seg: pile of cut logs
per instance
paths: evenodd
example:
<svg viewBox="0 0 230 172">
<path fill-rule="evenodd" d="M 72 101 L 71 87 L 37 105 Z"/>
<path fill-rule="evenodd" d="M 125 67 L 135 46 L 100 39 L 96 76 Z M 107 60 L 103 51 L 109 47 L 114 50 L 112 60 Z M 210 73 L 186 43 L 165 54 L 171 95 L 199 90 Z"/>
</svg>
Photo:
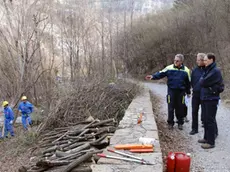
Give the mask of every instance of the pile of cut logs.
<svg viewBox="0 0 230 172">
<path fill-rule="evenodd" d="M 95 154 L 100 153 L 109 145 L 110 138 L 116 130 L 117 122 L 113 119 L 109 119 L 101 121 L 97 120 L 94 120 L 90 122 L 83 122 L 76 125 L 70 127 L 56 128 L 54 130 L 42 135 L 39 139 L 39 146 L 42 150 L 40 155 L 34 159 L 37 159 L 33 164 L 28 167 L 23 166 L 19 168 L 19 172 L 40 172 L 44 171 L 55 172 L 91 172 L 90 164 L 97 162 L 98 158 Z"/>
</svg>

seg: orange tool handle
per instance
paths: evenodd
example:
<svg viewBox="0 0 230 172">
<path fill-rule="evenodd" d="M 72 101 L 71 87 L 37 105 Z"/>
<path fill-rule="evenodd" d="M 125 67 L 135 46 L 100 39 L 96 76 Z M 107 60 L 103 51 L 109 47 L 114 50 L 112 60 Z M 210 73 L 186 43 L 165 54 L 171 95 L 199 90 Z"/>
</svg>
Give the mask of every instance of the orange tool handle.
<svg viewBox="0 0 230 172">
<path fill-rule="evenodd" d="M 138 122 L 137 122 L 139 125 L 142 121 L 143 114 L 141 113 L 138 119 Z"/>
<path fill-rule="evenodd" d="M 153 148 L 151 149 L 130 149 L 129 151 L 133 153 L 150 153 L 154 151 Z"/>
<path fill-rule="evenodd" d="M 116 149 L 123 149 L 127 150 L 132 149 L 152 149 L 153 147 L 154 146 L 149 144 L 149 145 L 136 144 L 127 144 L 123 145 L 117 145 L 113 147 Z"/>
</svg>

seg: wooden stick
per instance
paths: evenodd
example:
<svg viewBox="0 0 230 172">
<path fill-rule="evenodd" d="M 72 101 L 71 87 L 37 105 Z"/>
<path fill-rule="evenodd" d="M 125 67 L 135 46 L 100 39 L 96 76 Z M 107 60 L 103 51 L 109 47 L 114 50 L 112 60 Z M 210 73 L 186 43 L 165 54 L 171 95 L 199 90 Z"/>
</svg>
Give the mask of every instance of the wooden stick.
<svg viewBox="0 0 230 172">
<path fill-rule="evenodd" d="M 105 139 L 108 135 L 106 134 L 104 135 L 100 138 L 94 141 L 90 142 L 90 145 L 93 145 L 98 143 Z"/>
<path fill-rule="evenodd" d="M 78 142 L 74 144 L 73 144 L 68 147 L 64 148 L 64 150 L 67 150 L 65 151 L 72 149 L 73 149 L 82 145 L 88 142 L 83 143 L 79 142 Z"/>
<path fill-rule="evenodd" d="M 67 153 L 62 151 L 56 150 L 55 155 L 57 157 L 64 157 L 70 154 Z"/>
<path fill-rule="evenodd" d="M 69 132 L 68 130 L 67 132 L 57 139 L 52 142 L 53 143 L 55 143 L 65 137 Z"/>
<path fill-rule="evenodd" d="M 78 166 L 83 162 L 88 160 L 88 159 L 92 157 L 93 154 L 90 152 L 89 152 L 85 154 L 68 165 L 63 171 L 64 172 L 71 172 L 71 170 L 72 170 Z"/>
<path fill-rule="evenodd" d="M 89 124 L 84 127 L 83 126 L 83 130 L 88 128 L 92 126 L 93 124 L 94 123 L 98 120 L 95 120 L 93 121 Z"/>
<path fill-rule="evenodd" d="M 89 143 L 85 143 L 85 144 L 74 149 L 68 151 L 65 153 L 72 153 L 81 151 L 85 149 L 89 149 L 90 148 L 90 144 Z"/>
<path fill-rule="evenodd" d="M 78 135 L 78 137 L 80 137 L 90 131 L 88 130 L 90 129 L 85 129 L 83 132 Z"/>
<path fill-rule="evenodd" d="M 66 165 L 70 163 L 70 161 L 53 161 L 45 160 L 41 160 L 37 162 L 36 165 L 36 166 L 41 167 L 50 167 L 59 166 Z"/>
<path fill-rule="evenodd" d="M 42 152 L 44 154 L 56 151 L 58 147 L 59 146 L 54 146 L 52 147 L 51 147 Z"/>
<path fill-rule="evenodd" d="M 91 125 L 91 127 L 95 127 L 99 126 L 110 123 L 111 122 L 113 122 L 114 124 L 115 120 L 113 118 L 112 119 L 104 120 L 95 124 Z"/>
</svg>

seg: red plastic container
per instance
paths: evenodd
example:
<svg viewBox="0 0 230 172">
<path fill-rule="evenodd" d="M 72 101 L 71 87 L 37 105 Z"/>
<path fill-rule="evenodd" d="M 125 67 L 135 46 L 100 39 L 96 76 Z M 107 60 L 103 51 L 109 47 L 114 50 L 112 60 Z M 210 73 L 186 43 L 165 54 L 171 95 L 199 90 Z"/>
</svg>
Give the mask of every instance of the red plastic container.
<svg viewBox="0 0 230 172">
<path fill-rule="evenodd" d="M 184 153 L 180 152 L 176 152 L 176 153 L 171 152 L 168 154 L 167 163 L 167 172 L 189 172 L 190 170 L 191 159 L 190 156 L 189 156 Z"/>
<path fill-rule="evenodd" d="M 167 159 L 167 172 L 175 172 L 175 154 L 173 152 L 169 152 Z"/>
</svg>

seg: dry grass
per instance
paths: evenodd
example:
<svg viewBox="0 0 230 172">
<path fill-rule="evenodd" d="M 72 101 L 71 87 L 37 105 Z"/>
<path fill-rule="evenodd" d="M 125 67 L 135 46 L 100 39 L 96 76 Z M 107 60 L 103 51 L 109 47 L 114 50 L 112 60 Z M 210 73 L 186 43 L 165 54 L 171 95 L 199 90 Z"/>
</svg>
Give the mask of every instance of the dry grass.
<svg viewBox="0 0 230 172">
<path fill-rule="evenodd" d="M 26 162 L 26 164 L 29 163 L 29 158 L 35 153 L 33 147 L 35 146 L 36 140 L 37 137 L 33 131 L 27 132 L 22 131 L 22 126 L 16 126 L 14 130 L 16 135 L 15 137 L 2 140 L 1 139 L 0 146 L 0 171 L 3 172 L 16 172 L 18 168 Z"/>
</svg>

